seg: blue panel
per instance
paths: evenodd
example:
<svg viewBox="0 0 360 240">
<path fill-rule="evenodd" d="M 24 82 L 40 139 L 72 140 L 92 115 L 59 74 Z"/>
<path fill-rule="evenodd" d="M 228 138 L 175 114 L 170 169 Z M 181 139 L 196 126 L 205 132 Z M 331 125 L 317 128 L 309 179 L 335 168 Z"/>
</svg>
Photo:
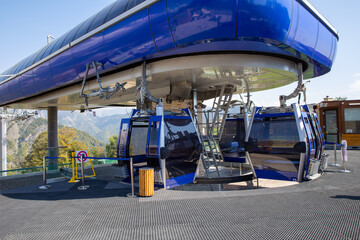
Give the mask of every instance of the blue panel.
<svg viewBox="0 0 360 240">
<path fill-rule="evenodd" d="M 49 61 L 46 62 L 40 65 L 33 69 L 34 82 L 36 86 L 37 89 L 41 92 L 45 90 L 47 90 L 53 87 L 54 85 L 53 81 L 52 81 L 50 69 L 49 65 Z"/>
<path fill-rule="evenodd" d="M 170 24 L 173 35 L 177 45 L 190 44 L 197 42 L 234 39 L 236 36 L 236 9 L 237 5 L 236 0 L 185 0 L 181 1 L 175 0 L 168 0 L 167 4 Z"/>
<path fill-rule="evenodd" d="M 239 0 L 239 5 L 238 9 L 239 13 L 238 18 L 238 38 L 247 37 L 266 38 L 283 42 L 285 42 L 290 25 L 292 13 L 292 1 L 286 0 L 272 0 L 262 1 L 250 0 L 252 1 L 244 0 Z"/>
<path fill-rule="evenodd" d="M 52 76 L 52 79 L 56 86 L 59 86 L 67 84 L 72 82 L 78 79 L 79 78 L 77 73 L 74 67 L 73 60 L 71 56 L 71 52 L 69 51 L 65 51 L 50 60 L 50 68 Z"/>
<path fill-rule="evenodd" d="M 191 183 L 193 182 L 195 175 L 195 173 L 191 173 L 191 174 L 184 175 L 177 177 L 169 179 L 166 180 L 166 188 L 169 189 L 186 184 Z"/>
<path fill-rule="evenodd" d="M 130 17 L 109 28 L 104 31 L 104 39 L 108 54 L 108 60 L 106 64 L 105 63 L 105 68 L 112 66 L 118 65 L 139 58 L 146 59 L 146 56 L 156 52 L 156 48 L 151 33 L 148 15 L 148 10 L 146 9 Z"/>
<path fill-rule="evenodd" d="M 330 57 L 332 46 L 332 41 L 333 35 L 324 25 L 320 23 L 319 26 L 319 32 L 318 39 L 313 57 L 314 59 L 322 64 L 327 65 Z"/>
<path fill-rule="evenodd" d="M 23 97 L 24 96 L 21 90 L 20 84 L 19 82 L 19 78 L 16 78 L 9 81 L 8 88 L 9 94 L 11 97 L 11 101 L 19 99 Z"/>
<path fill-rule="evenodd" d="M 275 117 L 279 117 L 290 116 L 294 116 L 294 113 L 292 112 L 287 112 L 285 113 L 281 113 L 265 114 L 257 114 L 256 113 L 255 118 L 265 118 L 270 117 L 268 118 Z"/>
<path fill-rule="evenodd" d="M 117 2 L 114 2 L 106 7 L 102 10 L 101 11 L 94 20 L 91 24 L 87 32 L 90 32 L 103 24 L 104 24 L 106 18 L 109 13 L 115 4 Z"/>
<path fill-rule="evenodd" d="M 118 0 L 116 4 L 109 13 L 106 18 L 105 22 L 107 22 L 123 13 L 125 11 L 128 4 L 129 0 Z"/>
<path fill-rule="evenodd" d="M 292 7 L 291 22 L 287 37 L 287 38 L 285 42 L 291 43 L 293 42 L 295 37 L 298 24 L 299 20 L 299 3 L 298 5 L 296 1 L 291 1 L 292 3 Z"/>
<path fill-rule="evenodd" d="M 167 49 L 175 47 L 175 44 L 172 37 L 170 28 L 167 16 L 166 7 L 166 2 L 167 1 L 163 0 L 149 7 L 149 15 L 152 31 L 156 45 L 159 51 L 167 50 Z"/>
<path fill-rule="evenodd" d="M 299 21 L 297 23 L 296 34 L 292 41 L 289 37 L 286 43 L 290 46 L 308 56 L 312 56 L 316 44 L 318 32 L 318 20 L 311 14 L 302 6 L 298 6 Z M 300 3 L 295 2 L 296 5 Z"/>
<path fill-rule="evenodd" d="M 86 70 L 86 65 L 93 62 L 94 61 L 98 61 L 104 63 L 105 63 L 106 59 L 106 49 L 104 45 L 103 38 L 103 34 L 102 32 L 98 34 L 75 46 L 71 49 L 72 54 L 77 72 L 79 74 L 80 78 L 83 78 Z M 89 70 L 89 74 L 93 74 L 94 73 L 94 69 Z"/>
<path fill-rule="evenodd" d="M 0 86 L 0 101 L 3 103 L 8 102 L 10 98 L 10 95 L 8 89 L 9 82 L 8 82 L 6 83 L 5 83 L 1 85 Z"/>
<path fill-rule="evenodd" d="M 33 78 L 32 71 L 29 71 L 27 72 L 21 76 L 19 81 L 20 83 L 21 89 L 24 96 L 27 96 L 32 95 L 37 93 L 38 91 L 35 85 Z"/>
<path fill-rule="evenodd" d="M 229 162 L 242 163 L 246 163 L 246 158 L 244 157 L 224 157 L 224 162 Z"/>
<path fill-rule="evenodd" d="M 331 67 L 335 59 L 337 51 L 337 40 L 335 36 L 332 36 L 333 43 L 332 46 L 332 51 L 329 61 L 328 66 Z"/>
<path fill-rule="evenodd" d="M 291 172 L 277 171 L 265 170 L 255 169 L 256 174 L 258 178 L 273 179 L 278 180 L 297 181 L 298 173 L 296 172 Z"/>
</svg>

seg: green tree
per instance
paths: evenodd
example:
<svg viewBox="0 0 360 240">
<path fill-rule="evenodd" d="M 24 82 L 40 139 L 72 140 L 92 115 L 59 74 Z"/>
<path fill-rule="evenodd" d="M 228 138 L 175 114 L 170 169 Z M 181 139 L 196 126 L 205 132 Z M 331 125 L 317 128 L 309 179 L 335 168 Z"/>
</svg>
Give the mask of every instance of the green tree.
<svg viewBox="0 0 360 240">
<path fill-rule="evenodd" d="M 72 152 L 75 152 L 81 150 L 88 150 L 87 146 L 82 142 L 74 140 L 77 138 L 77 133 L 75 129 L 73 128 L 68 127 L 64 127 L 59 129 L 59 146 L 65 146 L 68 148 L 64 148 L 59 151 L 59 157 L 61 157 L 66 160 L 63 162 L 70 162 Z"/>
<path fill-rule="evenodd" d="M 110 158 L 112 157 L 116 157 L 117 154 L 116 153 L 117 146 L 118 140 L 118 136 L 116 135 L 113 136 L 109 138 L 109 143 L 107 144 L 106 145 L 105 149 L 106 153 L 106 157 Z"/>
<path fill-rule="evenodd" d="M 64 146 L 68 147 L 59 149 L 59 157 L 62 157 L 62 160 L 58 163 L 67 163 L 71 162 L 71 153 L 81 150 L 90 150 L 89 152 L 91 156 L 100 157 L 104 155 L 104 147 L 100 145 L 101 146 L 93 146 L 101 142 L 86 138 L 93 138 L 89 135 L 84 135 L 83 132 L 77 130 L 73 128 L 67 127 L 62 127 L 59 129 L 58 142 L 58 146 Z M 40 134 L 35 140 L 32 146 L 29 154 L 25 158 L 25 162 L 21 163 L 21 167 L 27 167 L 42 166 L 43 156 L 47 156 L 47 150 L 46 150 L 48 139 L 47 135 L 47 131 Z M 85 144 L 87 142 L 89 146 Z M 115 147 L 116 150 L 116 144 Z"/>
<path fill-rule="evenodd" d="M 104 157 L 105 152 L 105 148 L 102 146 L 93 146 L 95 147 L 91 147 L 90 150 L 90 156 L 93 157 Z"/>
<path fill-rule="evenodd" d="M 347 97 L 336 97 L 335 96 L 334 101 L 342 101 L 347 100 Z"/>
<path fill-rule="evenodd" d="M 20 165 L 23 167 L 27 167 L 42 166 L 43 160 L 43 156 L 47 156 L 47 150 L 44 149 L 47 147 L 47 132 L 42 132 L 35 140 L 33 144 L 29 154 L 25 157 L 25 161 Z"/>
</svg>

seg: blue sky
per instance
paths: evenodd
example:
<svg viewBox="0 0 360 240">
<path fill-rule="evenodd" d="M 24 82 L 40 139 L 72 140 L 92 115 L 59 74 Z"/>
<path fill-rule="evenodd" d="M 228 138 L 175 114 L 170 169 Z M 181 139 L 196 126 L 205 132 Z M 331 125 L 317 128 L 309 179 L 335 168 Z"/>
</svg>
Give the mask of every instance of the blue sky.
<svg viewBox="0 0 360 240">
<path fill-rule="evenodd" d="M 0 27 L 1 31 L 0 46 L 0 72 L 4 71 L 46 44 L 46 37 L 50 34 L 57 38 L 76 25 L 112 2 L 114 0 L 63 0 L 59 1 L 51 0 L 0 0 Z M 320 102 L 325 96 L 336 97 L 346 97 L 349 99 L 360 99 L 360 62 L 358 58 L 360 55 L 360 26 L 360 13 L 359 15 L 360 4 L 360 0 L 348 0 L 344 1 L 334 0 L 309 0 L 333 25 L 339 31 L 340 39 L 338 46 L 337 56 L 332 71 L 324 76 L 313 79 L 307 86 L 307 91 L 308 103 Z M 289 94 L 295 88 L 296 84 L 291 84 L 284 87 L 253 94 L 252 99 L 258 106 L 267 105 L 278 105 L 278 96 L 281 94 Z"/>
</svg>

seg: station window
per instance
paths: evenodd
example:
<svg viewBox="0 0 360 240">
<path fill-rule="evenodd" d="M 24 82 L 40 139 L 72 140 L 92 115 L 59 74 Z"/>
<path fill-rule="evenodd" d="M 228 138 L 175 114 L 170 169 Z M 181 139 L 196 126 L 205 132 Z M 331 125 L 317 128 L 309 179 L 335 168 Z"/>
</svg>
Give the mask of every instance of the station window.
<svg viewBox="0 0 360 240">
<path fill-rule="evenodd" d="M 105 22 L 107 22 L 118 16 L 126 11 L 129 0 L 119 0 L 114 6 L 109 13 L 106 18 Z"/>
<path fill-rule="evenodd" d="M 24 69 L 22 68 L 25 63 L 26 63 L 26 59 L 25 59 L 23 60 L 19 63 L 19 64 L 17 68 L 16 68 L 14 73 L 16 74 L 22 71 Z"/>
<path fill-rule="evenodd" d="M 25 69 L 32 65 L 35 59 L 39 52 L 38 50 L 37 52 L 28 57 L 26 62 L 24 66 L 24 70 Z"/>
<path fill-rule="evenodd" d="M 73 40 L 73 41 L 81 37 L 86 34 L 88 29 L 90 25 L 93 21 L 97 15 L 96 13 L 95 15 L 94 15 L 86 20 L 76 34 Z"/>
<path fill-rule="evenodd" d="M 61 48 L 73 41 L 74 38 L 76 34 L 84 22 L 82 22 L 72 29 L 63 42 L 60 48 Z"/>
<path fill-rule="evenodd" d="M 114 6 L 116 2 L 113 3 L 103 9 L 97 16 L 93 21 L 90 26 L 87 32 L 90 32 L 103 24 L 104 24 L 106 18 L 109 13 Z"/>
<path fill-rule="evenodd" d="M 345 117 L 345 133 L 349 134 L 354 133 L 360 133 L 360 108 L 346 108 L 344 113 Z"/>
<path fill-rule="evenodd" d="M 15 74 L 15 70 L 16 70 L 20 63 L 17 64 L 13 67 L 12 68 L 9 72 L 8 74 L 10 75 Z"/>
<path fill-rule="evenodd" d="M 67 32 L 58 39 L 55 45 L 51 51 L 50 53 L 51 55 L 54 51 L 55 52 L 60 49 L 65 39 L 70 33 L 70 31 Z"/>
<path fill-rule="evenodd" d="M 126 11 L 132 8 L 145 1 L 146 0 L 130 0 L 128 5 L 126 9 Z"/>
<path fill-rule="evenodd" d="M 51 54 L 53 49 L 54 49 L 55 44 L 56 45 L 59 40 L 60 39 L 55 39 L 54 41 L 49 44 L 49 46 L 45 51 L 43 55 L 40 60 L 45 58 Z"/>
<path fill-rule="evenodd" d="M 7 69 L 7 70 L 1 73 L 0 75 L 5 75 L 9 74 L 10 70 L 11 69 Z M 4 77 L 0 77 L 0 82 L 1 82 L 7 79 L 9 77 L 5 76 L 2 76 Z"/>
<path fill-rule="evenodd" d="M 34 62 L 35 63 L 41 60 L 42 59 L 43 59 L 44 54 L 47 49 L 52 45 L 50 44 L 47 45 L 41 49 L 41 51 L 36 58 Z"/>
</svg>

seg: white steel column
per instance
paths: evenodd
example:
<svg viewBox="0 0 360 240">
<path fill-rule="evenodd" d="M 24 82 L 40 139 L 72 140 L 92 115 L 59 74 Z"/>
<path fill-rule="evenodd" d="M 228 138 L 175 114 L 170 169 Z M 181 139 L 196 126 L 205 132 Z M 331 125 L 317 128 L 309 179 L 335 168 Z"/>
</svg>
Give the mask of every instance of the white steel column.
<svg viewBox="0 0 360 240">
<path fill-rule="evenodd" d="M 7 119 L 5 118 L 1 118 L 0 121 L 0 131 L 1 153 L 1 160 L 0 171 L 6 171 L 7 169 Z M 4 173 L 3 172 L 2 176 L 6 176 L 8 174 Z"/>
</svg>

